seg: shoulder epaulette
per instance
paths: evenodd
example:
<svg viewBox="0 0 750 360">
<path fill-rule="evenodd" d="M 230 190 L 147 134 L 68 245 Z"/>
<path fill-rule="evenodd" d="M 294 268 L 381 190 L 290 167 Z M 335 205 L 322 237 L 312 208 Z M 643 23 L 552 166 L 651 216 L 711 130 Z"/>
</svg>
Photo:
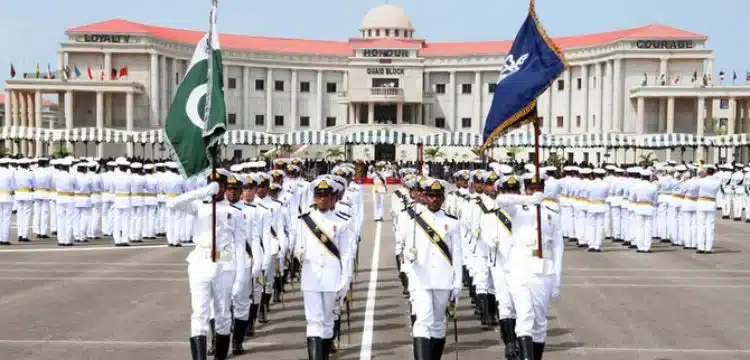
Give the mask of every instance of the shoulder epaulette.
<svg viewBox="0 0 750 360">
<path fill-rule="evenodd" d="M 347 213 L 341 211 L 337 211 L 336 213 L 346 217 L 348 218 L 352 216 L 351 215 Z"/>
<path fill-rule="evenodd" d="M 268 210 L 268 208 L 261 203 L 258 203 L 257 205 L 264 209 Z"/>
<path fill-rule="evenodd" d="M 336 216 L 344 220 L 349 220 L 349 218 L 344 216 L 342 215 L 344 214 L 336 213 Z"/>
<path fill-rule="evenodd" d="M 455 215 L 447 213 L 445 213 L 446 216 L 455 220 L 459 220 L 458 219 Z"/>
<path fill-rule="evenodd" d="M 242 211 L 242 209 L 234 204 L 230 203 L 229 205 L 233 208 L 238 209 L 236 210 Z"/>
<path fill-rule="evenodd" d="M 271 199 L 274 201 L 278 203 L 283 205 L 283 202 L 276 199 Z"/>
<path fill-rule="evenodd" d="M 209 200 L 204 200 L 203 203 L 205 204 L 209 204 L 212 202 Z"/>
<path fill-rule="evenodd" d="M 245 202 L 245 204 L 244 202 L 245 206 L 252 207 L 256 207 L 256 205 L 251 203 Z"/>
</svg>

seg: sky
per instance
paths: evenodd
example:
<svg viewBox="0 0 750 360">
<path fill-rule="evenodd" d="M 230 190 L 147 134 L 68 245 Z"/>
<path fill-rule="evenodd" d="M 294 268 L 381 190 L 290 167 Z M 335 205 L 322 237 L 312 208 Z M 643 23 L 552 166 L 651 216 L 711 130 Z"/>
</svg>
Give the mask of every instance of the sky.
<svg viewBox="0 0 750 360">
<path fill-rule="evenodd" d="M 527 12 L 528 0 L 388 0 L 280 0 L 272 1 L 250 0 L 219 0 L 218 25 L 220 32 L 251 35 L 335 40 L 345 40 L 358 34 L 357 30 L 368 9 L 387 2 L 403 8 L 411 18 L 417 36 L 433 41 L 471 41 L 513 39 Z M 750 69 L 750 26 L 746 17 L 750 12 L 750 0 L 713 0 L 709 2 L 688 0 L 536 0 L 537 13 L 547 31 L 552 37 L 600 32 L 659 23 L 707 35 L 715 56 L 714 71 L 724 70 L 730 76 L 734 70 L 742 81 L 746 71 Z M 0 83 L 9 78 L 10 63 L 14 63 L 17 73 L 34 72 L 37 62 L 45 72 L 48 63 L 54 68 L 57 63 L 57 51 L 66 29 L 117 17 L 149 24 L 190 29 L 207 29 L 210 0 L 129 0 L 122 2 L 104 2 L 100 0 L 67 0 L 63 1 L 35 0 L 16 1 L 4 0 L 0 14 L 0 32 L 6 35 L 6 44 L 0 54 Z"/>
</svg>

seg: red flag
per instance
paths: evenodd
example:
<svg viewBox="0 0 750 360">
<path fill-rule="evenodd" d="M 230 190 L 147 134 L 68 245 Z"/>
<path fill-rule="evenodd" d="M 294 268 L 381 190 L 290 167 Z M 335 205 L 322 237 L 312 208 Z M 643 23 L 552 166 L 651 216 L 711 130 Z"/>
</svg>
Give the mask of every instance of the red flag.
<svg viewBox="0 0 750 360">
<path fill-rule="evenodd" d="M 677 76 L 675 80 L 675 84 L 679 84 L 680 80 L 680 76 Z"/>
<path fill-rule="evenodd" d="M 119 72 L 119 78 L 122 78 L 128 76 L 128 68 L 129 67 L 125 66 L 121 68 Z"/>
<path fill-rule="evenodd" d="M 87 66 L 87 74 L 90 80 L 93 80 L 94 79 L 93 74 L 91 68 Z"/>
</svg>

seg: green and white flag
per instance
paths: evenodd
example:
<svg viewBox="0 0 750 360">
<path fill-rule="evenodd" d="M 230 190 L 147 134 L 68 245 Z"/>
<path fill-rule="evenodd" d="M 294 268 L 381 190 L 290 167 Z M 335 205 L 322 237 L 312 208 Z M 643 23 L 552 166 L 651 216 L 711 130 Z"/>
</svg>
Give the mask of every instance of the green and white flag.
<svg viewBox="0 0 750 360">
<path fill-rule="evenodd" d="M 191 177 L 211 167 L 208 150 L 217 145 L 226 130 L 226 109 L 223 88 L 223 68 L 218 33 L 216 29 L 216 0 L 214 0 L 211 10 L 209 31 L 198 44 L 184 78 L 177 90 L 166 119 L 165 128 L 166 137 L 174 155 L 178 160 L 180 171 L 185 177 Z"/>
</svg>

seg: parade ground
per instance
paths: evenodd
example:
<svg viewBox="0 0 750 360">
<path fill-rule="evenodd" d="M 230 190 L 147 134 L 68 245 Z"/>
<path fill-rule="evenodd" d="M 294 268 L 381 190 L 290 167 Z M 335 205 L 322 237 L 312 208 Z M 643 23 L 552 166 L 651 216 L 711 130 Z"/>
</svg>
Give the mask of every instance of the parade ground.
<svg viewBox="0 0 750 360">
<path fill-rule="evenodd" d="M 601 253 L 589 253 L 567 244 L 561 297 L 554 300 L 549 316 L 550 329 L 544 359 L 630 360 L 635 359 L 665 360 L 750 359 L 750 310 L 747 305 L 750 298 L 749 224 L 718 220 L 716 253 L 705 255 L 657 243 L 652 254 L 641 254 L 609 242 Z M 115 248 L 109 238 L 70 248 L 55 246 L 55 239 L 35 240 L 29 244 L 18 244 L 12 236 L 14 245 L 0 250 L 0 359 L 51 360 L 63 359 L 90 360 L 160 359 L 173 360 L 189 358 L 190 301 L 185 258 L 192 247 L 167 248 L 163 239 L 127 248 Z M 370 188 L 366 188 L 366 217 L 350 316 L 343 315 L 339 354 L 330 359 L 412 359 L 408 304 L 401 293 L 394 258 L 394 241 L 390 216 L 380 223 L 373 222 Z M 259 326 L 256 337 L 244 343 L 248 353 L 236 359 L 306 359 L 304 311 L 297 283 L 284 296 L 283 303 L 272 305 L 268 324 Z M 472 314 L 467 293 L 463 293 L 458 320 L 458 345 L 454 341 L 454 327 L 450 322 L 444 360 L 459 359 L 485 360 L 504 358 L 499 332 L 482 330 Z M 390 198 L 385 208 L 390 209 Z"/>
</svg>

